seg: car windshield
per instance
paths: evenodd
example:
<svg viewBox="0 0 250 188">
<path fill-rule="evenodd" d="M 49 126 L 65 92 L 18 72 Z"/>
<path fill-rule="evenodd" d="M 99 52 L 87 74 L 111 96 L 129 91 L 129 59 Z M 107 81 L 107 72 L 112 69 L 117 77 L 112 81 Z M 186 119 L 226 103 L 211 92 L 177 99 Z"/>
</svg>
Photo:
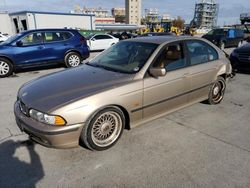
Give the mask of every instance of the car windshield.
<svg viewBox="0 0 250 188">
<path fill-rule="evenodd" d="M 124 41 L 116 44 L 111 47 L 103 53 L 98 56 L 89 62 L 88 65 L 103 68 L 111 71 L 125 73 L 132 74 L 137 72 L 142 68 L 156 48 L 158 47 L 158 44 L 150 43 L 138 42 Z"/>
<path fill-rule="evenodd" d="M 1 45 L 8 44 L 12 43 L 14 41 L 18 38 L 22 36 L 22 33 L 19 33 L 10 37 L 5 41 L 1 43 Z"/>
<path fill-rule="evenodd" d="M 209 35 L 224 35 L 228 32 L 226 30 L 222 29 L 215 29 L 210 31 L 206 34 Z"/>
</svg>

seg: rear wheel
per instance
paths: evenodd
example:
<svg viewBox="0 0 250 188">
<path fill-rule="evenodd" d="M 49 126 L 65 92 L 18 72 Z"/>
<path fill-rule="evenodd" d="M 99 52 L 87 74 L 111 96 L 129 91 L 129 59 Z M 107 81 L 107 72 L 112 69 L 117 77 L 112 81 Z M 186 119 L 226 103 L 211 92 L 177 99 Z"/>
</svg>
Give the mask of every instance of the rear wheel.
<svg viewBox="0 0 250 188">
<path fill-rule="evenodd" d="M 226 87 L 225 79 L 224 78 L 219 76 L 216 81 L 210 88 L 210 90 L 208 96 L 208 103 L 211 104 L 219 104 L 222 100 L 224 96 L 224 94 Z"/>
<path fill-rule="evenodd" d="M 80 65 L 81 61 L 81 57 L 78 53 L 74 52 L 68 52 L 70 53 L 66 54 L 65 59 L 65 65 L 68 67 L 76 67 Z"/>
<path fill-rule="evenodd" d="M 3 58 L 0 58 L 0 78 L 6 77 L 11 75 L 13 72 L 13 66 L 11 62 L 7 59 Z"/>
<path fill-rule="evenodd" d="M 94 150 L 98 150 L 98 151 L 107 149 L 111 147 L 118 141 L 122 134 L 125 124 L 125 118 L 123 112 L 118 108 L 113 107 L 109 107 L 97 113 L 84 128 L 80 138 L 89 149 Z"/>
</svg>

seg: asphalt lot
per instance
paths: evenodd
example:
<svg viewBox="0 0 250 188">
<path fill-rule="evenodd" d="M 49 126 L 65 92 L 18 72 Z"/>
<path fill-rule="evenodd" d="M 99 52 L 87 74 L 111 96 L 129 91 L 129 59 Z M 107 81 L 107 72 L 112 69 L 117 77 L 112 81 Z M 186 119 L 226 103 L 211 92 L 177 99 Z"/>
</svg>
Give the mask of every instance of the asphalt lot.
<svg viewBox="0 0 250 188">
<path fill-rule="evenodd" d="M 125 131 L 120 141 L 111 149 L 100 152 L 93 152 L 81 147 L 64 150 L 52 149 L 27 141 L 28 137 L 20 132 L 16 125 L 13 113 L 13 106 L 18 89 L 23 83 L 46 74 L 62 70 L 65 68 L 55 68 L 47 70 L 38 70 L 21 73 L 9 78 L 0 79 L 0 187 L 6 188 L 11 187 L 92 187 L 96 188 L 109 187 L 151 187 L 216 187 L 220 188 L 231 187 L 250 187 L 250 74 L 239 74 L 228 83 L 224 100 L 221 104 L 214 106 L 199 103 L 131 130 Z M 93 52 L 92 56 L 97 55 Z M 228 49 L 228 53 L 232 50 Z"/>
</svg>

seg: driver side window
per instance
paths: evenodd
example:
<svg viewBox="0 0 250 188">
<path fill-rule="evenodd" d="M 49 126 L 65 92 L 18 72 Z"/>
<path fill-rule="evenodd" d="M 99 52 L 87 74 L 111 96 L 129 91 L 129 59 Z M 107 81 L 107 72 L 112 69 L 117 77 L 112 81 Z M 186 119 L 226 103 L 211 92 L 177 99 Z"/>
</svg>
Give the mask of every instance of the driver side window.
<svg viewBox="0 0 250 188">
<path fill-rule="evenodd" d="M 42 33 L 32 33 L 28 35 L 26 35 L 23 39 L 22 37 L 21 41 L 24 47 L 25 46 L 34 45 L 43 43 L 44 38 Z"/>
<path fill-rule="evenodd" d="M 180 43 L 175 43 L 177 44 L 171 44 L 164 48 L 165 49 L 161 52 L 153 66 L 153 67 L 157 67 L 166 68 L 167 71 L 170 71 L 185 67 L 186 65 L 186 58 L 184 54 L 183 47 L 184 46 Z"/>
</svg>

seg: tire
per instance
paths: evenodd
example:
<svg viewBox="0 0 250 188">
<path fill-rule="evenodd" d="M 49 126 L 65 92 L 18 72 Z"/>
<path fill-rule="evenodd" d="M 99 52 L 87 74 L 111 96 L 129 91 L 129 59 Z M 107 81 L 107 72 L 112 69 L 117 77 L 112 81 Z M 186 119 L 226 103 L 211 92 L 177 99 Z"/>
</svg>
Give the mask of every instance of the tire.
<svg viewBox="0 0 250 188">
<path fill-rule="evenodd" d="M 220 42 L 220 46 L 219 46 L 221 50 L 225 50 L 225 42 Z"/>
<path fill-rule="evenodd" d="M 214 105 L 218 104 L 222 101 L 224 97 L 224 93 L 226 88 L 226 83 L 224 78 L 220 76 L 219 76 L 215 82 L 211 86 L 209 91 L 208 98 L 207 102 L 212 105 Z"/>
<path fill-rule="evenodd" d="M 0 58 L 0 78 L 7 77 L 13 74 L 13 65 L 8 59 L 4 58 Z"/>
<path fill-rule="evenodd" d="M 65 59 L 65 63 L 66 67 L 76 67 L 80 65 L 81 64 L 81 60 L 82 60 L 80 55 L 78 53 L 74 52 L 70 52 L 66 54 Z"/>
<path fill-rule="evenodd" d="M 111 147 L 118 141 L 122 134 L 125 126 L 125 117 L 122 111 L 118 108 L 113 107 L 109 107 L 107 108 L 102 110 L 95 114 L 85 126 L 81 134 L 80 139 L 89 149 L 99 151 L 105 150 Z"/>
</svg>

